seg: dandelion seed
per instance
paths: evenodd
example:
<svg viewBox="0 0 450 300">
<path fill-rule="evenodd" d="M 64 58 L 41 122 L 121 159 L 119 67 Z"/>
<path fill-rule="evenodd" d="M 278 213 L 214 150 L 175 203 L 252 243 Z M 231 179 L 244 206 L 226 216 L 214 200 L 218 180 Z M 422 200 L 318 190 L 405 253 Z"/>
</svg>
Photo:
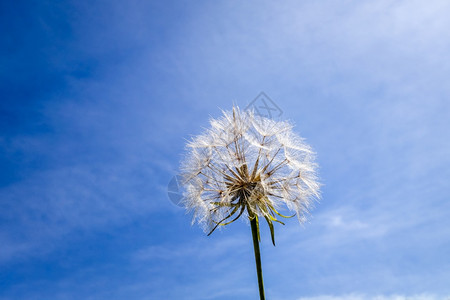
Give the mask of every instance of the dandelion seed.
<svg viewBox="0 0 450 300">
<path fill-rule="evenodd" d="M 249 219 L 251 223 L 260 292 L 260 297 L 264 300 L 264 295 L 259 248 L 259 218 L 264 218 L 269 225 L 272 241 L 275 246 L 274 228 L 273 222 L 284 224 L 278 217 L 286 218 L 293 217 L 283 215 L 277 211 L 281 207 L 286 207 L 296 215 L 301 224 L 305 221 L 314 200 L 319 198 L 319 186 L 315 171 L 317 167 L 314 161 L 314 154 L 310 147 L 297 135 L 292 130 L 293 126 L 284 120 L 279 122 L 253 114 L 254 112 L 243 111 L 234 106 L 231 112 L 223 112 L 223 117 L 211 120 L 211 128 L 187 144 L 188 153 L 182 165 L 183 184 L 186 190 L 184 203 L 187 209 L 193 213 L 193 223 L 198 222 L 209 235 L 219 227 L 232 223 L 242 216 Z"/>
</svg>

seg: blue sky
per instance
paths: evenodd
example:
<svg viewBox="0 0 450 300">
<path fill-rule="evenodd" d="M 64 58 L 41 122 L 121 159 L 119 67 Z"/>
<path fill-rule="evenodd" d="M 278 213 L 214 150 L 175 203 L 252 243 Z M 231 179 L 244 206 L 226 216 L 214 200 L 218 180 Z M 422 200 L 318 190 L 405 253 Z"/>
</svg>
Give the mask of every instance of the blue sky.
<svg viewBox="0 0 450 300">
<path fill-rule="evenodd" d="M 190 223 L 190 216 L 167 199 L 167 184 L 177 172 L 186 140 L 208 126 L 208 120 L 235 104 L 245 107 L 263 90 L 283 111 L 282 117 L 296 123 L 296 130 L 317 151 L 323 198 L 316 206 L 308 223 L 301 227 L 294 220 L 276 228 L 277 247 L 272 247 L 268 230 L 262 225 L 262 257 L 267 299 L 306 300 L 443 300 L 450 296 L 450 187 L 447 180 L 450 176 L 450 60 L 450 3 L 446 1 L 273 1 L 70 1 L 16 1 L 0 3 L 0 238 L 0 299 L 256 299 L 257 285 L 250 229 L 246 222 L 237 222 L 209 237 Z"/>
</svg>

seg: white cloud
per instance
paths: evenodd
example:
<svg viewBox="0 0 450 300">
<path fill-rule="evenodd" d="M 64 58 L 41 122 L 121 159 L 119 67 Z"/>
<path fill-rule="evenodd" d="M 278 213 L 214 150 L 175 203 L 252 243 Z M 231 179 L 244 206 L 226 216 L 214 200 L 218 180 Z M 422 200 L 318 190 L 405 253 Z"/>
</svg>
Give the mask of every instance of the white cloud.
<svg viewBox="0 0 450 300">
<path fill-rule="evenodd" d="M 449 300 L 450 296 L 438 296 L 430 294 L 426 294 L 412 295 L 409 296 L 405 295 L 386 295 L 388 296 L 381 295 L 377 295 L 373 296 L 358 294 L 347 294 L 349 295 L 335 296 L 331 295 L 327 295 L 308 297 L 302 297 L 297 300 Z"/>
</svg>

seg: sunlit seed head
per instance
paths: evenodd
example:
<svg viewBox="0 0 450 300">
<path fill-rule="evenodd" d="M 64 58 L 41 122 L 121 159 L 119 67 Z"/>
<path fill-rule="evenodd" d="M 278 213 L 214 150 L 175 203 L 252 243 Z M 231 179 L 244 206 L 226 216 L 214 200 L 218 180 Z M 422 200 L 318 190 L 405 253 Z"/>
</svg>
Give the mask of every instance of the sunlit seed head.
<svg viewBox="0 0 450 300">
<path fill-rule="evenodd" d="M 304 222 L 313 201 L 320 197 L 313 151 L 301 138 L 292 131 L 293 126 L 288 122 L 276 121 L 256 115 L 252 112 L 241 111 L 237 106 L 230 111 L 224 111 L 222 117 L 210 121 L 211 126 L 205 133 L 194 138 L 187 145 L 187 155 L 182 164 L 183 184 L 185 186 L 184 203 L 187 209 L 193 212 L 193 221 L 202 225 L 206 231 L 211 231 L 219 225 L 227 224 L 243 215 L 253 219 L 255 216 L 264 217 L 268 220 L 276 220 L 276 215 L 280 215 L 277 210 L 284 205 L 296 214 L 300 222 Z"/>
</svg>

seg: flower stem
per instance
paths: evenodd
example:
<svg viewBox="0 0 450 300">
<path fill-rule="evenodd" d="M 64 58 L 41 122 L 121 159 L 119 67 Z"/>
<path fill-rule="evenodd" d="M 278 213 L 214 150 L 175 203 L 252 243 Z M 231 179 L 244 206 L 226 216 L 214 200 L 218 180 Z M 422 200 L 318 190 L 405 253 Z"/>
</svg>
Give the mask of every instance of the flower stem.
<svg viewBox="0 0 450 300">
<path fill-rule="evenodd" d="M 255 255 L 255 259 L 257 272 L 259 289 L 260 296 L 260 300 L 265 300 L 264 289 L 263 279 L 262 274 L 262 269 L 260 252 L 259 243 L 259 226 L 257 217 L 252 218 L 254 219 L 250 219 L 251 226 L 252 232 L 254 249 Z"/>
</svg>

